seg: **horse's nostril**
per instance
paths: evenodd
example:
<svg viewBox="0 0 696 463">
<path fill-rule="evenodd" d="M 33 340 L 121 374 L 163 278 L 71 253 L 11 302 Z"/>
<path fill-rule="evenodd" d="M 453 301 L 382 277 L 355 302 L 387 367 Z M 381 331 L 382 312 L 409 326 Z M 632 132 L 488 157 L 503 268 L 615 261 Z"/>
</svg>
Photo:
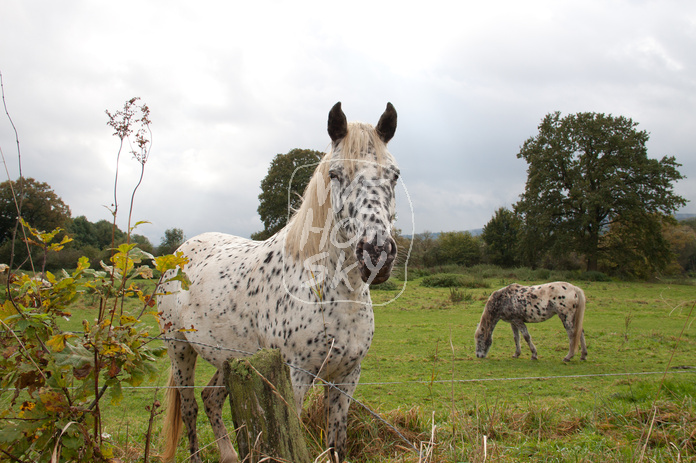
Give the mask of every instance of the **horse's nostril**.
<svg viewBox="0 0 696 463">
<path fill-rule="evenodd" d="M 386 245 L 387 248 L 388 246 L 387 253 L 390 255 L 392 255 L 396 254 L 397 248 L 396 244 L 394 240 L 390 238 L 387 242 Z"/>
<path fill-rule="evenodd" d="M 370 241 L 366 239 L 361 240 L 356 247 L 356 256 L 360 266 L 359 267 L 363 281 L 376 284 L 385 281 L 389 278 L 393 264 L 395 260 L 397 247 L 395 242 L 391 237 L 387 237 L 381 244 L 377 239 Z"/>
</svg>

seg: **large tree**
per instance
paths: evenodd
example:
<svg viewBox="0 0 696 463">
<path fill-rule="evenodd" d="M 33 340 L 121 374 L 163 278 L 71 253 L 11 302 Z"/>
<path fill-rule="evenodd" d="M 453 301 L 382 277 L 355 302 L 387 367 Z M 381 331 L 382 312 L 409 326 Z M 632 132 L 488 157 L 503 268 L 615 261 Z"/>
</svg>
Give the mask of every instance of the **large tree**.
<svg viewBox="0 0 696 463">
<path fill-rule="evenodd" d="M 636 129 L 638 124 L 628 118 L 595 113 L 579 113 L 562 117 L 559 112 L 546 115 L 539 126 L 539 134 L 525 141 L 517 156 L 528 163 L 526 189 L 515 209 L 524 219 L 525 250 L 533 265 L 543 251 L 562 254 L 574 251 L 585 257 L 587 270 L 597 270 L 600 258 L 608 257 L 607 252 L 643 254 L 645 258 L 664 260 L 655 256 L 669 248 L 660 244 L 661 223 L 687 201 L 673 192 L 673 183 L 682 178 L 675 158 L 666 156 L 659 160 L 648 158 L 646 145 L 650 134 Z M 602 236 L 611 229 L 622 234 L 623 240 L 611 240 L 611 246 L 603 247 Z M 619 249 L 621 241 L 627 243 L 625 248 Z"/>
<path fill-rule="evenodd" d="M 58 227 L 63 227 L 70 217 L 71 213 L 69 208 L 47 183 L 38 181 L 32 178 L 23 178 L 16 181 L 6 181 L 0 184 L 0 244 L 12 238 L 17 223 L 18 213 L 17 206 L 21 207 L 21 214 L 25 221 L 33 227 L 42 231 L 51 231 Z"/>
<path fill-rule="evenodd" d="M 179 246 L 183 244 L 185 240 L 185 236 L 183 230 L 179 228 L 166 229 L 157 250 L 159 256 L 160 255 L 173 254 Z"/>
<path fill-rule="evenodd" d="M 441 264 L 453 264 L 465 266 L 472 266 L 480 263 L 481 257 L 481 249 L 480 240 L 467 231 L 463 232 L 460 231 L 456 232 L 442 232 L 438 237 L 438 257 Z"/>
<path fill-rule="evenodd" d="M 513 267 L 519 263 L 519 246 L 521 223 L 520 218 L 512 211 L 504 207 L 502 207 L 497 210 L 492 218 L 484 227 L 481 236 L 487 247 L 486 251 L 491 263 L 504 267 Z"/>
<path fill-rule="evenodd" d="M 302 195 L 324 153 L 318 151 L 305 149 L 294 149 L 286 154 L 278 154 L 273 160 L 266 176 L 261 183 L 262 192 L 259 196 L 260 203 L 257 210 L 264 225 L 264 230 L 253 234 L 251 239 L 264 240 L 272 236 L 286 225 L 289 213 L 301 206 Z"/>
</svg>

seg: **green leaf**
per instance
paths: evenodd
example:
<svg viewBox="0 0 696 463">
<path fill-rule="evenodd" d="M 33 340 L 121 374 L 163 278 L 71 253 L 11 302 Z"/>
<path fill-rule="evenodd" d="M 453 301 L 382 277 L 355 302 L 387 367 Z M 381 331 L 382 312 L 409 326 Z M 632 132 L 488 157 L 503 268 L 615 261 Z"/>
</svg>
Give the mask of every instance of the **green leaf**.
<svg viewBox="0 0 696 463">
<path fill-rule="evenodd" d="M 178 281 L 181 283 L 181 287 L 184 291 L 189 289 L 190 281 L 186 275 L 182 270 L 178 270 L 176 275 L 162 282 Z"/>
<path fill-rule="evenodd" d="M 94 361 L 94 354 L 81 345 L 76 346 L 66 341 L 65 347 L 61 352 L 57 352 L 55 356 L 56 364 L 60 366 L 71 366 L 78 369 L 85 366 L 87 364 L 93 365 Z"/>
<path fill-rule="evenodd" d="M 0 443 L 13 443 L 20 440 L 24 438 L 21 428 L 15 425 L 12 425 L 12 421 L 8 421 L 7 423 L 0 428 Z"/>
<path fill-rule="evenodd" d="M 110 403 L 113 405 L 118 405 L 122 401 L 123 397 L 123 393 L 121 383 L 121 382 L 117 380 L 110 383 L 109 391 L 110 397 Z"/>
</svg>

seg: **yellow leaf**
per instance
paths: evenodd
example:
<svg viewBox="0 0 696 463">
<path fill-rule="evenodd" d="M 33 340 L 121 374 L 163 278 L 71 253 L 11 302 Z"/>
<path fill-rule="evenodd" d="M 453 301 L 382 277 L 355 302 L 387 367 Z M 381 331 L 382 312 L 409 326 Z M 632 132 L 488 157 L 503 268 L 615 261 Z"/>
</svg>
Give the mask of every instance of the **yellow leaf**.
<svg viewBox="0 0 696 463">
<path fill-rule="evenodd" d="M 188 258 L 185 257 L 181 251 L 178 251 L 174 254 L 159 256 L 155 258 L 155 266 L 158 271 L 162 272 L 179 267 L 179 268 L 183 269 L 184 265 L 188 263 Z"/>
<path fill-rule="evenodd" d="M 134 323 L 138 321 L 135 317 L 127 315 L 124 315 L 120 317 L 121 326 L 122 325 L 130 323 Z"/>
<path fill-rule="evenodd" d="M 52 336 L 46 343 L 46 345 L 52 348 L 56 352 L 61 352 L 65 347 L 65 343 L 67 338 L 75 337 L 75 335 L 67 333 L 63 333 Z"/>
<path fill-rule="evenodd" d="M 9 317 L 18 313 L 11 301 L 8 300 L 3 303 L 5 304 L 0 305 L 0 320 L 4 320 Z"/>
<path fill-rule="evenodd" d="M 90 266 L 89 259 L 85 256 L 81 256 L 78 261 L 77 270 L 81 271 L 89 268 Z"/>
</svg>

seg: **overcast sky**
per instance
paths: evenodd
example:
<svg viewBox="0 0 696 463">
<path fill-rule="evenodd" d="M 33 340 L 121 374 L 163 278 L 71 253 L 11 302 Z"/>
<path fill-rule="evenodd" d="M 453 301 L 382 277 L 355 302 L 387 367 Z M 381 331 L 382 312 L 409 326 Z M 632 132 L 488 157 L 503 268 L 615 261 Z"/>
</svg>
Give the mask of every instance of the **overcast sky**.
<svg viewBox="0 0 696 463">
<path fill-rule="evenodd" d="M 189 237 L 205 231 L 220 231 L 247 237 L 263 228 L 257 213 L 259 186 L 274 155 L 299 147 L 324 151 L 330 142 L 326 130 L 327 111 L 339 100 L 348 118 L 376 124 L 388 100 L 397 108 L 399 124 L 390 149 L 400 166 L 411 204 L 402 188 L 398 193 L 398 226 L 410 234 L 412 205 L 416 232 L 480 229 L 500 206 L 510 207 L 524 190 L 527 163 L 515 157 L 524 141 L 535 134 L 546 113 L 593 111 L 629 117 L 650 133 L 649 157 L 675 156 L 686 179 L 677 183 L 675 191 L 691 202 L 680 212 L 696 213 L 696 2 L 690 1 L 390 1 L 313 2 L 297 1 L 122 1 L 116 2 L 3 0 L 0 6 L 0 63 L 7 106 L 19 134 L 24 175 L 49 183 L 76 216 L 84 215 L 91 221 L 110 218 L 118 139 L 112 136 L 104 110 L 119 110 L 127 99 L 138 95 L 151 109 L 153 144 L 143 184 L 136 197 L 134 219 L 151 221 L 137 230 L 158 244 L 165 229 L 178 227 Z M 12 179 L 17 177 L 17 151 L 12 128 L 3 113 L 0 123 L 0 144 Z M 139 163 L 124 155 L 120 170 L 119 205 L 124 212 L 138 173 Z M 125 211 L 118 225 L 126 229 Z"/>
</svg>

